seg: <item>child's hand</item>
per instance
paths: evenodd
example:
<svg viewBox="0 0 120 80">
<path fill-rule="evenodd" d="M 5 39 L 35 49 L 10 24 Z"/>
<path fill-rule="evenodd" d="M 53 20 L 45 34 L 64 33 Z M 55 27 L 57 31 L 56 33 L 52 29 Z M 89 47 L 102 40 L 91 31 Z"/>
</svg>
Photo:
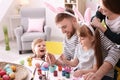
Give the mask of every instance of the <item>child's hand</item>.
<svg viewBox="0 0 120 80">
<path fill-rule="evenodd" d="M 40 68 L 40 64 L 38 63 L 35 64 L 36 68 Z"/>
<path fill-rule="evenodd" d="M 54 55 L 50 54 L 48 55 L 46 55 L 46 63 L 47 61 L 50 65 L 54 65 L 56 61 L 56 59 Z"/>
<path fill-rule="evenodd" d="M 75 77 L 82 77 L 84 73 L 82 70 L 76 70 L 73 75 Z"/>
</svg>

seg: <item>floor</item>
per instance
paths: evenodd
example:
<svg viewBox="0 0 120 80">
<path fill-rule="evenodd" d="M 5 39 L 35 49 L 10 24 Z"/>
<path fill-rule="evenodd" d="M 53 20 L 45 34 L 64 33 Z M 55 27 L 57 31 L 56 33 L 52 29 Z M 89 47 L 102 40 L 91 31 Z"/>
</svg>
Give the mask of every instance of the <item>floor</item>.
<svg viewBox="0 0 120 80">
<path fill-rule="evenodd" d="M 0 42 L 0 61 L 2 61 L 13 62 L 21 59 L 22 58 L 32 55 L 32 53 L 27 53 L 19 55 L 16 43 L 16 41 L 10 41 L 10 50 L 8 51 L 5 50 L 5 43 L 4 42 Z"/>
</svg>

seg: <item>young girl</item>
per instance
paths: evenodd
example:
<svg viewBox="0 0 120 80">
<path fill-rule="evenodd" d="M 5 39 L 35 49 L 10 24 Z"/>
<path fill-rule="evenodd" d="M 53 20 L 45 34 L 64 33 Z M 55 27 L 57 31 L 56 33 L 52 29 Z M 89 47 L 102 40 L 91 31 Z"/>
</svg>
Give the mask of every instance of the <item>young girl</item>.
<svg viewBox="0 0 120 80">
<path fill-rule="evenodd" d="M 99 67 L 101 66 L 102 62 L 102 54 L 100 50 L 99 43 L 100 43 L 99 40 L 95 40 L 98 39 L 95 37 L 98 37 L 98 34 L 94 33 L 94 30 L 92 29 L 93 28 L 85 24 L 82 24 L 77 30 L 78 35 L 79 39 L 80 42 L 76 48 L 75 53 L 76 54 L 73 60 L 69 61 L 64 57 L 66 56 L 62 56 L 62 58 L 65 64 L 69 66 L 74 67 L 78 65 L 78 69 L 74 72 L 74 76 L 77 77 L 79 77 L 89 72 L 96 72 Z"/>
<path fill-rule="evenodd" d="M 34 56 L 32 56 L 33 61 L 36 66 L 36 67 L 40 67 L 40 65 L 39 61 L 41 60 L 46 61 L 50 63 L 51 63 L 51 65 L 55 63 L 54 60 L 55 62 L 55 57 L 51 54 L 46 51 L 46 45 L 44 40 L 42 39 L 35 39 L 34 41 L 33 39 L 32 46 L 32 50 L 34 54 Z M 52 63 L 51 61 L 52 58 Z"/>
</svg>

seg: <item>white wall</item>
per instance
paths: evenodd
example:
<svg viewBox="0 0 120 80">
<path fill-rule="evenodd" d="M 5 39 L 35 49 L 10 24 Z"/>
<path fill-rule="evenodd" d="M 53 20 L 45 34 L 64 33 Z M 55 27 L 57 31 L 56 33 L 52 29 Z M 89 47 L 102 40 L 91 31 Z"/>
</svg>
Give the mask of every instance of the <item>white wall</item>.
<svg viewBox="0 0 120 80">
<path fill-rule="evenodd" d="M 7 26 L 8 28 L 8 33 L 10 37 L 9 24 L 9 14 L 10 14 L 12 13 L 8 11 L 11 10 L 12 6 L 11 4 L 15 2 L 13 0 L 5 1 L 7 0 L 2 0 L 0 4 L 0 6 L 3 6 L 1 7 L 0 8 L 1 11 L 0 14 L 1 17 L 0 18 L 3 20 L 0 20 L 0 41 L 3 41 L 4 40 L 3 27 L 3 26 Z M 3 2 L 2 3 L 2 1 L 3 1 Z"/>
</svg>

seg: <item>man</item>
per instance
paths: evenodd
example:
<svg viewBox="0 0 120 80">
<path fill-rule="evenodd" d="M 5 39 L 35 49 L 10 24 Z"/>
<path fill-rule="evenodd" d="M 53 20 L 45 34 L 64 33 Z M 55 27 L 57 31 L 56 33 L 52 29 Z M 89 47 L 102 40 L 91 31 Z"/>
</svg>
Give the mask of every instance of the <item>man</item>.
<svg viewBox="0 0 120 80">
<path fill-rule="evenodd" d="M 76 29 L 74 28 L 78 27 L 78 24 L 75 15 L 74 17 L 74 12 L 70 9 L 66 9 L 65 11 L 60 13 L 56 15 L 55 21 L 57 26 L 61 29 L 62 33 L 65 34 L 64 45 L 63 55 L 69 60 L 73 59 L 74 58 L 75 48 L 78 43 L 78 38 L 76 34 Z M 61 59 L 61 56 L 57 61 L 56 59 L 56 64 L 59 65 L 59 64 L 63 65 L 64 64 Z"/>
</svg>

